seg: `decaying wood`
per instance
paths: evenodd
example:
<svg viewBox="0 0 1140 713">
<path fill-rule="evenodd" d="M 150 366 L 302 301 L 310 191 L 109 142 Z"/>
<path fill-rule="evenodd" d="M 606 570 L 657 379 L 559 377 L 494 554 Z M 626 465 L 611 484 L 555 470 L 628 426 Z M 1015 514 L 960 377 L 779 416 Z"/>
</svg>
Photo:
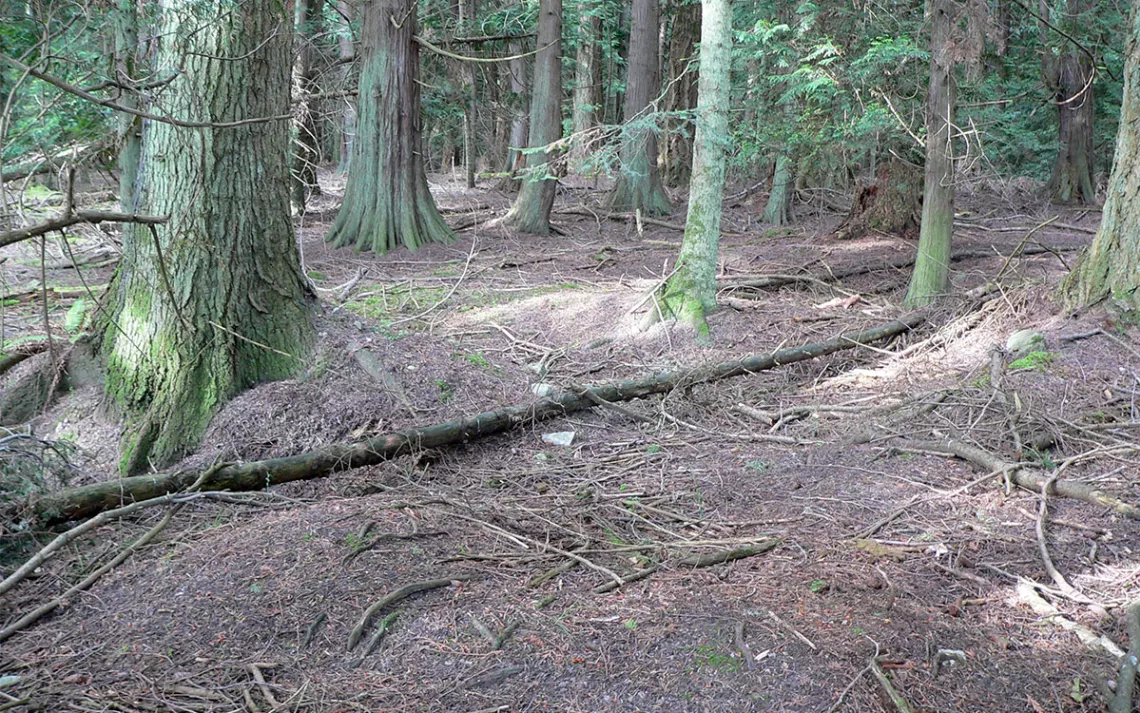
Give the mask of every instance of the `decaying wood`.
<svg viewBox="0 0 1140 713">
<path fill-rule="evenodd" d="M 47 340 L 41 341 L 27 342 L 14 347 L 6 354 L 0 357 L 0 376 L 9 371 L 18 364 L 32 356 L 47 350 Z"/>
<path fill-rule="evenodd" d="M 213 472 L 201 487 L 211 490 L 258 490 L 278 484 L 316 478 L 376 463 L 415 451 L 466 442 L 525 425 L 596 407 L 594 399 L 576 391 L 564 391 L 534 402 L 504 408 L 445 423 L 384 434 L 354 443 L 333 445 L 297 455 L 230 465 Z M 833 339 L 690 369 L 682 369 L 592 387 L 587 391 L 601 400 L 614 403 L 670 392 L 676 388 L 760 372 L 884 340 L 909 332 L 925 321 L 925 313 L 919 311 L 892 322 L 859 332 L 843 334 Z M 198 470 L 178 470 L 71 488 L 41 497 L 32 504 L 32 513 L 41 524 L 50 525 L 88 517 L 132 501 L 145 500 L 185 489 L 201 475 Z"/>
<path fill-rule="evenodd" d="M 944 439 L 938 441 L 906 442 L 906 448 L 950 455 L 963 459 L 991 473 L 1005 475 L 1014 485 L 1039 494 L 1049 481 L 1049 476 L 1024 464 L 1005 461 L 999 457 L 982 449 L 955 439 Z M 1108 508 L 1128 518 L 1140 520 L 1140 509 L 1088 484 L 1069 480 L 1056 480 L 1050 488 L 1051 494 Z"/>
</svg>

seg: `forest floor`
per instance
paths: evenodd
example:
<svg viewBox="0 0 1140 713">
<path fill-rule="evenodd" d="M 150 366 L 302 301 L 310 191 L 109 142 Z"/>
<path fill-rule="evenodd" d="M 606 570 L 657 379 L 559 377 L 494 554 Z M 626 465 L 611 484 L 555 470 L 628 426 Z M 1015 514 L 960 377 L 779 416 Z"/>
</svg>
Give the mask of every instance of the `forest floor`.
<svg viewBox="0 0 1140 713">
<path fill-rule="evenodd" d="M 868 667 L 873 656 L 914 711 L 1090 711 L 1104 709 L 1097 682 L 1114 676 L 1113 663 L 1018 600 L 1018 576 L 1049 584 L 1035 532 L 1041 496 L 1013 489 L 964 462 L 899 445 L 952 434 L 1008 459 L 1017 459 L 1014 435 L 1053 434 L 1060 445 L 1047 454 L 1021 453 L 1136 502 L 1140 330 L 1113 325 L 1104 311 L 1068 318 L 1054 301 L 1055 287 L 1098 222 L 1099 212 L 1058 209 L 1030 194 L 994 188 L 962 192 L 955 250 L 983 255 L 953 263 L 955 294 L 996 279 L 1001 287 L 981 304 L 950 297 L 921 329 L 898 339 L 760 373 L 581 413 L 463 445 L 221 502 L 187 504 L 160 536 L 70 605 L 2 644 L 0 674 L 21 677 L 0 687 L 20 703 L 0 709 L 103 711 L 901 711 Z M 553 219 L 561 234 L 542 239 L 485 227 L 511 200 L 488 183 L 470 192 L 448 177 L 432 177 L 438 202 L 460 234 L 455 243 L 379 256 L 324 246 L 342 185 L 330 174 L 312 212 L 299 221 L 305 269 L 321 299 L 319 348 L 304 375 L 242 393 L 219 414 L 191 465 L 276 456 L 529 401 L 540 384 L 569 388 L 815 342 L 894 319 L 910 270 L 877 269 L 833 283 L 803 282 L 769 290 L 724 289 L 708 347 L 667 326 L 637 329 L 680 247 L 680 231 L 604 217 L 595 187 L 572 183 L 561 188 Z M 1140 594 L 1140 531 L 1103 507 L 1052 497 L 1045 535 L 1052 562 L 1097 605 L 1051 600 L 1067 617 L 1127 645 L 1120 605 Z M 842 216 L 799 205 L 797 224 L 780 229 L 758 222 L 764 195 L 727 200 L 721 274 L 825 274 L 914 254 L 914 242 L 883 235 L 839 243 L 826 235 Z M 97 384 L 68 393 L 34 422 L 37 436 L 75 443 L 73 484 L 113 477 L 119 430 L 100 410 Z M 154 525 L 163 513 L 102 527 L 0 603 L 6 621 L 57 594 L 100 557 Z M 0 270 L 11 295 L 39 280 L 39 246 L 7 249 Z M 990 349 L 1024 327 L 1045 333 L 1044 356 L 992 366 Z M 5 338 L 42 331 L 42 302 L 33 297 L 5 301 Z M 450 579 L 377 611 L 351 653 L 346 643 L 368 606 L 404 586 Z M 47 271 L 49 285 L 106 284 L 112 267 Z M 734 561 L 696 568 L 688 558 L 776 540 L 772 549 Z M 604 594 L 594 588 L 660 564 L 651 575 Z M 62 333 L 68 301 L 52 299 L 50 316 Z M 1041 244 L 1054 251 L 1009 259 L 1021 247 Z M 570 446 L 543 441 L 555 432 L 574 432 Z M 388 629 L 372 653 L 362 655 L 384 621 Z M 7 548 L 26 534 L 6 531 Z M 994 376 L 1010 399 L 1001 406 Z"/>
</svg>

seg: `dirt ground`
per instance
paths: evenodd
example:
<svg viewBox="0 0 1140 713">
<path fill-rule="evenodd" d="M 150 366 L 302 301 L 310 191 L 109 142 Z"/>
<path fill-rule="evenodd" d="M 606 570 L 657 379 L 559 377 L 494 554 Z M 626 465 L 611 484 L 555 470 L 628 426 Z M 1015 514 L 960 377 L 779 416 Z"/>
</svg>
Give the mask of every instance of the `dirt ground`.
<svg viewBox="0 0 1140 713">
<path fill-rule="evenodd" d="M 965 462 L 905 445 L 951 435 L 1011 460 L 1021 456 L 1135 503 L 1140 477 L 1137 459 L 1140 330 L 1117 323 L 1109 311 L 1067 316 L 1054 301 L 1055 287 L 1099 221 L 1099 212 L 1059 209 L 1016 187 L 990 184 L 962 192 L 955 251 L 976 255 L 952 264 L 955 295 L 996 279 L 1000 288 L 980 303 L 951 296 L 918 331 L 891 341 L 732 380 L 689 386 L 659 397 L 587 411 L 457 447 L 425 452 L 328 478 L 181 507 L 161 535 L 73 602 L 0 646 L 2 710 L 85 711 L 900 711 L 868 666 L 877 653 L 883 675 L 915 711 L 1098 711 L 1115 663 L 1018 600 L 1019 577 L 1038 582 L 1061 614 L 1127 647 L 1122 606 L 1140 594 L 1140 535 L 1135 522 L 1088 503 L 1050 497 L 1045 538 L 1053 564 L 1093 605 L 1052 594 L 1036 535 L 1040 495 L 1012 489 Z M 801 203 L 790 229 L 760 223 L 764 195 L 729 199 L 722 245 L 723 307 L 712 316 L 710 347 L 667 325 L 638 329 L 654 302 L 647 296 L 673 266 L 681 234 L 670 226 L 606 219 L 597 186 L 571 182 L 560 189 L 553 237 L 537 238 L 486 227 L 511 201 L 488 181 L 468 192 L 453 176 L 432 177 L 437 201 L 459 233 L 455 243 L 379 256 L 327 248 L 322 241 L 344 185 L 330 173 L 310 213 L 298 220 L 305 269 L 321 299 L 320 343 L 303 375 L 242 393 L 220 413 L 188 466 L 271 457 L 529 401 L 547 387 L 570 388 L 772 351 L 887 322 L 899 315 L 909 269 L 878 269 L 835 282 L 801 282 L 774 289 L 732 288 L 745 275 L 837 273 L 914 254 L 914 242 L 884 235 L 839 242 L 827 236 L 842 215 Z M 38 437 L 75 443 L 71 484 L 113 477 L 119 427 L 100 411 L 99 386 L 92 383 L 65 395 L 33 424 Z M 164 516 L 150 512 L 99 528 L 0 601 L 4 625 L 55 595 Z M 39 278 L 38 245 L 5 249 L 5 294 L 25 293 Z M 992 366 L 991 349 L 1025 327 L 1045 333 L 1044 356 Z M 4 338 L 43 331 L 39 296 L 4 300 Z M 106 284 L 112 266 L 47 271 L 48 285 Z M 7 550 L 50 536 L 8 528 L 2 535 Z M 68 299 L 51 299 L 49 317 L 63 335 Z M 371 604 L 416 583 L 424 587 L 365 616 Z M 1026 445 L 1044 433 L 1059 445 L 1043 453 Z M 712 564 L 700 558 L 726 552 L 750 556 Z M 570 446 L 543 440 L 557 431 L 575 434 Z M 644 576 L 602 594 L 595 589 L 636 574 Z M 664 222 L 684 223 L 682 208 Z"/>
</svg>

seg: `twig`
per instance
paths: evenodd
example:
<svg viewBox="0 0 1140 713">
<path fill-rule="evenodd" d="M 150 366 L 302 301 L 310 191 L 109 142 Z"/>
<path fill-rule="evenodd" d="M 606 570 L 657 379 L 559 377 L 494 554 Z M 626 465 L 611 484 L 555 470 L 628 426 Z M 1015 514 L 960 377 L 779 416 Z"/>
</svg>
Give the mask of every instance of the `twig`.
<svg viewBox="0 0 1140 713">
<path fill-rule="evenodd" d="M 1049 491 L 1059 476 L 1059 472 L 1049 477 L 1041 487 L 1041 500 L 1036 521 L 1035 531 L 1043 564 L 1050 577 L 1060 590 L 1075 601 L 1087 604 L 1095 603 L 1093 601 L 1075 589 L 1055 567 L 1048 550 L 1045 532 L 1045 526 L 1047 514 L 1047 507 Z"/>
<path fill-rule="evenodd" d="M 898 691 L 893 685 L 878 663 L 877 657 L 873 657 L 869 664 L 871 672 L 881 685 L 892 702 L 896 707 L 900 713 L 913 713 L 913 709 L 907 701 Z"/>
<path fill-rule="evenodd" d="M 348 650 L 351 651 L 359 642 L 367 625 L 373 616 L 385 607 L 418 593 L 448 586 L 456 582 L 467 581 L 475 578 L 469 575 L 457 575 L 446 579 L 430 580 L 409 584 L 394 591 L 378 600 L 366 609 L 358 623 L 351 632 L 348 641 Z"/>
<path fill-rule="evenodd" d="M 278 709 L 281 705 L 275 698 L 266 681 L 260 667 L 265 664 L 251 663 L 248 667 L 254 679 L 266 700 L 274 709 Z"/>
<path fill-rule="evenodd" d="M 767 610 L 768 617 L 795 636 L 813 651 L 818 651 L 817 646 L 809 639 L 777 615 L 771 610 Z"/>
<path fill-rule="evenodd" d="M 878 658 L 880 650 L 878 643 L 875 643 L 875 653 L 868 664 L 856 674 L 842 691 L 837 699 L 827 711 L 826 713 L 835 713 L 842 705 L 846 697 L 862 677 L 871 671 L 872 666 L 871 662 L 873 662 Z"/>
<path fill-rule="evenodd" d="M 734 633 L 735 642 L 743 657 L 745 662 L 745 668 L 750 671 L 756 670 L 757 665 L 756 660 L 744 637 L 744 621 L 736 621 Z"/>
</svg>

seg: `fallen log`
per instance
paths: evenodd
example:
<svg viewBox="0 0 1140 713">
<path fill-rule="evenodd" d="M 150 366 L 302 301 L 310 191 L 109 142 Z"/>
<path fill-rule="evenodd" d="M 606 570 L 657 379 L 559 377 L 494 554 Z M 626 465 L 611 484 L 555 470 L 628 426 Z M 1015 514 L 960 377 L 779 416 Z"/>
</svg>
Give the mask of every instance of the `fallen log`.
<svg viewBox="0 0 1140 713">
<path fill-rule="evenodd" d="M 801 282 L 836 282 L 845 278 L 854 277 L 874 272 L 913 267 L 917 255 L 910 254 L 893 258 L 885 261 L 866 264 L 858 264 L 814 274 L 752 274 L 721 277 L 718 281 L 722 289 L 746 288 L 751 289 L 768 289 Z M 1014 253 L 1012 257 L 1079 250 L 1085 246 L 1028 246 Z M 999 253 L 987 249 L 961 250 L 950 257 L 951 262 L 992 257 L 1002 257 Z"/>
<path fill-rule="evenodd" d="M 228 465 L 213 472 L 198 486 L 204 490 L 256 490 L 289 482 L 324 477 L 337 472 L 375 464 L 413 451 L 460 443 L 503 432 L 516 427 L 597 407 L 599 399 L 612 403 L 668 392 L 680 387 L 759 372 L 888 339 L 911 331 L 926 319 L 925 312 L 916 312 L 889 323 L 860 332 L 844 334 L 829 340 L 690 369 L 680 369 L 574 391 L 563 391 L 531 403 L 511 406 L 440 424 L 388 433 L 352 444 L 336 444 L 301 454 L 265 460 Z M 45 526 L 88 517 L 126 503 L 150 499 L 187 488 L 201 476 L 201 471 L 189 469 L 119 479 L 62 490 L 39 498 L 30 506 L 34 517 Z"/>
</svg>

